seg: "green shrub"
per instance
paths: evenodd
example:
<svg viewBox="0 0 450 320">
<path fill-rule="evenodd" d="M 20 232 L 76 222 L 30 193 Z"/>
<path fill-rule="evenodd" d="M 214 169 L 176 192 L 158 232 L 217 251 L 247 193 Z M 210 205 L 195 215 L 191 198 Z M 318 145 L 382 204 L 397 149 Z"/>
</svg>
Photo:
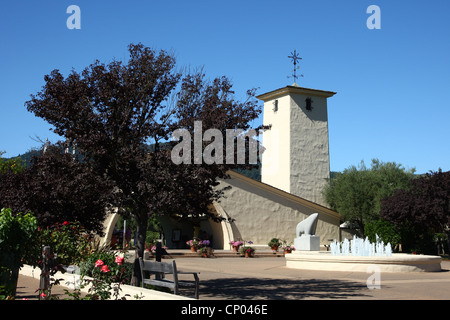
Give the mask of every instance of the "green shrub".
<svg viewBox="0 0 450 320">
<path fill-rule="evenodd" d="M 365 230 L 365 234 L 371 242 L 375 243 L 376 239 L 376 235 L 385 243 L 390 243 L 393 247 L 397 244 L 401 242 L 401 237 L 399 232 L 396 226 L 392 223 L 383 219 L 379 219 L 366 223 Z"/>
<path fill-rule="evenodd" d="M 119 297 L 120 285 L 130 283 L 133 271 L 133 264 L 126 261 L 126 257 L 122 257 L 105 248 L 88 256 L 80 265 L 80 271 L 83 281 L 82 285 L 90 283 L 91 287 L 89 293 L 85 298 L 93 300 L 103 300 L 111 298 L 111 291 L 113 289 L 116 299 Z M 93 278 L 92 280 L 87 280 L 85 276 Z"/>
<path fill-rule="evenodd" d="M 91 241 L 91 236 L 87 235 L 84 228 L 77 222 L 69 222 L 65 221 L 62 223 L 57 223 L 49 227 L 39 229 L 39 239 L 42 246 L 50 246 L 51 252 L 57 254 L 57 263 L 64 265 L 78 264 L 84 257 Z"/>
<path fill-rule="evenodd" d="M 104 265 L 108 266 L 109 272 L 108 271 L 109 276 L 107 281 L 111 282 L 126 283 L 130 283 L 133 272 L 133 263 L 128 262 L 124 260 L 120 265 L 116 260 L 118 256 L 114 252 L 105 250 L 104 251 L 96 252 L 88 256 L 80 265 L 80 274 L 83 276 L 94 277 L 103 274 L 99 272 L 102 270 L 96 265 L 98 261 L 102 261 Z"/>
<path fill-rule="evenodd" d="M 36 260 L 37 219 L 30 213 L 25 214 L 21 213 L 14 215 L 11 209 L 2 209 L 0 213 L 0 280 L 1 286 L 0 291 L 0 295 L 5 298 L 11 298 L 15 296 L 16 289 L 19 272 L 24 262 Z"/>
<path fill-rule="evenodd" d="M 269 248 L 270 247 L 277 246 L 277 247 L 281 246 L 282 243 L 280 239 L 276 238 L 272 238 L 268 243 Z"/>
</svg>

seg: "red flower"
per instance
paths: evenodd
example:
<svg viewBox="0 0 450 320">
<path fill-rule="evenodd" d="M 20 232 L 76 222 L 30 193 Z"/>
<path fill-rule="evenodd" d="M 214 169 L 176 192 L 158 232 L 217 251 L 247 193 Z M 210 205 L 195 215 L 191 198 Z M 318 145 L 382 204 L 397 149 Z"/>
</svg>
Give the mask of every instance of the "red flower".
<svg viewBox="0 0 450 320">
<path fill-rule="evenodd" d="M 110 272 L 110 271 L 107 265 L 103 265 L 101 269 L 101 271 L 105 273 Z"/>
<path fill-rule="evenodd" d="M 115 261 L 118 265 L 122 265 L 123 261 L 124 263 L 124 258 L 120 256 L 117 256 L 115 260 Z"/>
<path fill-rule="evenodd" d="M 68 221 L 64 221 L 63 224 L 64 225 L 68 225 L 70 223 Z"/>
<path fill-rule="evenodd" d="M 95 264 L 95 267 L 103 266 L 104 264 L 105 263 L 101 260 L 97 260 Z"/>
</svg>

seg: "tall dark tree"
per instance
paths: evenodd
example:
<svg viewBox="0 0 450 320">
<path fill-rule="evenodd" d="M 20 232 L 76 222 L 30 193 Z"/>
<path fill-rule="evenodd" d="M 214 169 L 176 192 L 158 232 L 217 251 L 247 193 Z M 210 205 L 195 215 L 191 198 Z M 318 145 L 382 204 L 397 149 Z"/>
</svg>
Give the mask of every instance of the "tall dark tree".
<svg viewBox="0 0 450 320">
<path fill-rule="evenodd" d="M 208 207 L 212 199 L 220 197 L 220 190 L 216 189 L 217 179 L 226 177 L 226 173 L 233 165 L 182 164 L 178 166 L 172 162 L 170 148 L 162 143 L 168 142 L 171 134 L 176 129 L 184 128 L 193 133 L 195 119 L 203 122 L 202 130 L 215 128 L 221 131 L 238 128 L 248 129 L 252 120 L 260 114 L 261 108 L 254 97 L 254 91 L 249 91 L 247 100 L 243 102 L 234 99 L 228 79 L 221 77 L 208 82 L 202 72 L 184 75 L 177 71 L 174 57 L 164 51 L 158 52 L 141 44 L 131 44 L 129 48 L 130 58 L 127 62 L 114 61 L 106 65 L 97 61 L 79 73 L 72 71 L 66 78 L 56 69 L 46 76 L 43 88 L 26 103 L 27 109 L 54 126 L 54 132 L 65 138 L 65 142 L 76 147 L 93 170 L 100 176 L 113 182 L 117 188 L 114 205 L 121 209 L 121 213 L 133 215 L 137 224 L 137 254 L 143 256 L 148 215 L 170 215 L 195 217 L 201 215 L 214 216 Z"/>
<path fill-rule="evenodd" d="M 14 213 L 31 211 L 36 217 L 40 227 L 50 226 L 56 223 L 61 223 L 65 221 L 78 222 L 88 231 L 99 234 L 103 232 L 103 224 L 108 206 L 110 205 L 113 194 L 113 184 L 92 172 L 91 168 L 82 163 L 71 154 L 64 154 L 63 149 L 57 146 L 49 146 L 45 154 L 34 158 L 31 166 L 18 173 L 10 171 L 0 174 L 0 208 L 11 208 Z"/>
<path fill-rule="evenodd" d="M 380 212 L 381 217 L 394 223 L 399 227 L 408 226 L 412 228 L 417 233 L 415 238 L 417 239 L 429 232 L 445 232 L 450 243 L 450 171 L 444 172 L 440 170 L 436 172 L 431 172 L 412 180 L 406 189 L 398 190 L 391 196 L 383 200 Z"/>
</svg>

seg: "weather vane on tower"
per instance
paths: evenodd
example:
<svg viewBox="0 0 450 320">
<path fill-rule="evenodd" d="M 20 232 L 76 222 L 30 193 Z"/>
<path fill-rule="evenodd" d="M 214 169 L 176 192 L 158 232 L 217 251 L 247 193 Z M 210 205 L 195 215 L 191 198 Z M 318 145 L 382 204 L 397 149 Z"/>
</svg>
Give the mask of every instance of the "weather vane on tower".
<svg viewBox="0 0 450 320">
<path fill-rule="evenodd" d="M 297 76 L 296 71 L 301 67 L 297 67 L 297 64 L 298 60 L 302 60 L 302 59 L 296 51 L 295 49 L 293 53 L 292 51 L 290 56 L 287 57 L 290 58 L 292 61 L 294 66 L 293 70 L 293 74 L 292 76 L 288 76 L 288 78 L 293 77 L 294 79 L 294 84 L 296 84 L 296 81 L 298 77 L 303 77 L 303 74 Z"/>
</svg>

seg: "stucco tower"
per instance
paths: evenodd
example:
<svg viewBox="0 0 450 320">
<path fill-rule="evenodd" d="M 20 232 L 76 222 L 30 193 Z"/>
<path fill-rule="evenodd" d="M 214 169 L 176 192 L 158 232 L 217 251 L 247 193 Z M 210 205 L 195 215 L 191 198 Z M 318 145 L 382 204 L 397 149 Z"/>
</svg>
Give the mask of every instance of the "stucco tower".
<svg viewBox="0 0 450 320">
<path fill-rule="evenodd" d="M 326 206 L 322 195 L 322 191 L 330 177 L 329 143 L 327 111 L 327 99 L 335 94 L 335 92 L 304 88 L 294 84 L 258 96 L 257 98 L 264 101 L 263 124 L 270 125 L 271 129 L 263 132 L 263 145 L 265 150 L 262 156 L 262 167 L 261 172 L 262 182 L 311 201 Z"/>
</svg>

